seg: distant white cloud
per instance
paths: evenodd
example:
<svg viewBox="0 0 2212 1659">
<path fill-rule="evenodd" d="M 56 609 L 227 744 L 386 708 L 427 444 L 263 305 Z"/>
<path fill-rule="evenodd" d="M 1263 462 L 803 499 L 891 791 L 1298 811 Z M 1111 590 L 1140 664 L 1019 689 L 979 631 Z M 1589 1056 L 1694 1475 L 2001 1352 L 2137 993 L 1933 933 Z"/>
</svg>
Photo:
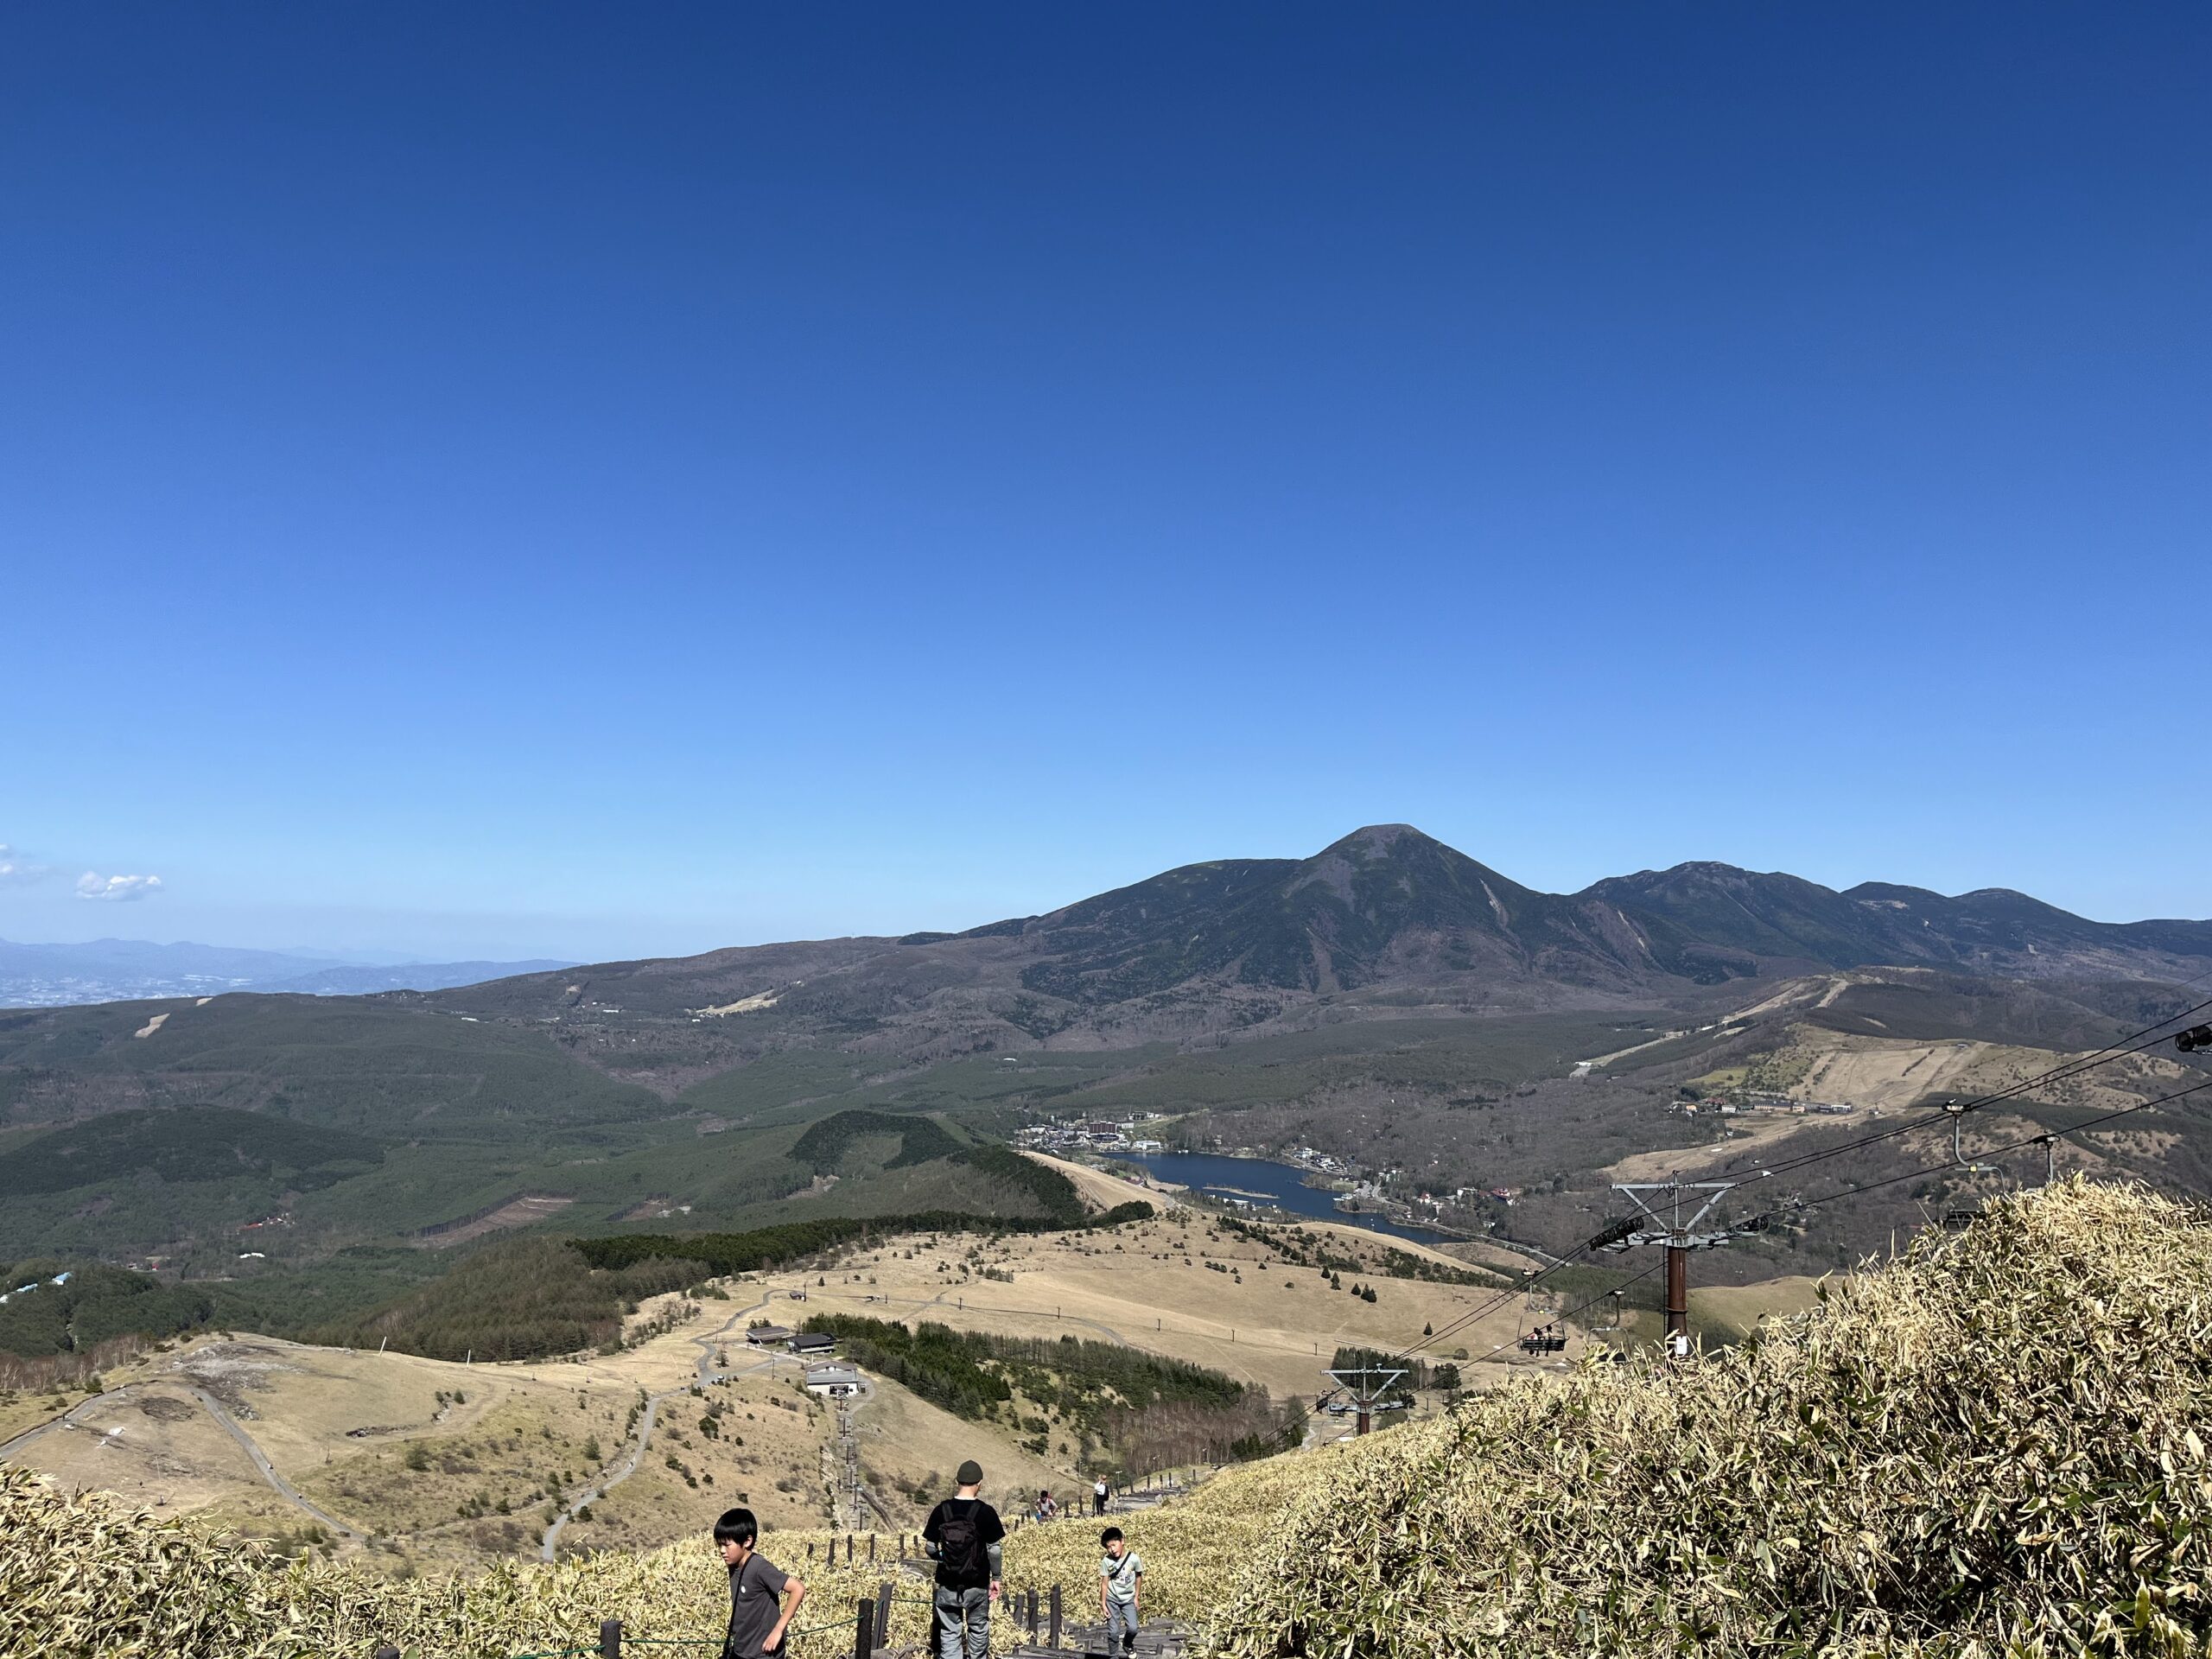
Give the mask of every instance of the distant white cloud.
<svg viewBox="0 0 2212 1659">
<path fill-rule="evenodd" d="M 42 882 L 60 874 L 49 866 L 35 861 L 9 845 L 0 842 L 0 886 L 23 885 Z"/>
<path fill-rule="evenodd" d="M 136 900 L 160 889 L 162 884 L 158 875 L 120 874 L 104 877 L 88 870 L 76 882 L 76 894 L 79 899 L 124 902 Z"/>
</svg>

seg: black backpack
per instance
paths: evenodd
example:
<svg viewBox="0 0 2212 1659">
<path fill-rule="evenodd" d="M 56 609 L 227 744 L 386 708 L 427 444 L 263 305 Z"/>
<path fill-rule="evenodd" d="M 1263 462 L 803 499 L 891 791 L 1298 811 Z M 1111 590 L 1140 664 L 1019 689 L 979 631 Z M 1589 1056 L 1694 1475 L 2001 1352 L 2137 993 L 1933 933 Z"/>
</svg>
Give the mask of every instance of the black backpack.
<svg viewBox="0 0 2212 1659">
<path fill-rule="evenodd" d="M 939 1535 L 941 1573 L 948 1580 L 976 1583 L 988 1581 L 988 1560 L 980 1524 L 981 1501 L 970 1499 L 956 1509 L 955 1501 L 946 1503 Z"/>
</svg>

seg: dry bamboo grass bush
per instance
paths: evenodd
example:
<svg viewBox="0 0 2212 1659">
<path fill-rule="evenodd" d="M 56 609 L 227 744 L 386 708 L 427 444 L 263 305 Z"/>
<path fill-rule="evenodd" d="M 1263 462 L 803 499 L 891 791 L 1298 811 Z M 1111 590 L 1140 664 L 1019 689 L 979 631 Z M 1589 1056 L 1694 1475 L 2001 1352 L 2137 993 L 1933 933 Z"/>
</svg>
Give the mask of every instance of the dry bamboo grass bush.
<svg viewBox="0 0 2212 1659">
<path fill-rule="evenodd" d="M 669 1653 L 714 1654 L 728 1613 L 727 1577 L 717 1554 L 703 1535 L 645 1554 L 605 1553 L 552 1564 L 503 1562 L 482 1573 L 389 1582 L 334 1563 L 276 1563 L 255 1544 L 133 1510 L 99 1493 L 72 1498 L 19 1466 L 0 1465 L 0 1654 L 21 1659 L 307 1659 L 335 1654 L 364 1656 L 387 1642 L 411 1658 L 505 1659 L 519 1653 L 594 1645 L 601 1618 L 620 1617 L 630 1637 L 701 1643 Z M 827 1659 L 849 1652 L 855 1603 L 898 1571 L 807 1561 L 805 1543 L 827 1544 L 829 1533 L 776 1533 L 761 1541 L 767 1554 L 810 1586 L 798 1627 L 817 1631 L 791 1643 L 792 1659 Z M 919 1641 L 929 1620 L 925 1586 L 906 1586 L 892 1614 L 893 1640 Z"/>
<path fill-rule="evenodd" d="M 1157 1508 L 1110 1517 L 1145 1560 L 1142 1604 L 1147 1616 L 1200 1622 L 1220 1604 L 1226 1586 L 1262 1548 L 1268 1533 L 1296 1500 L 1314 1490 L 1340 1484 L 1356 1448 L 1345 1447 L 1307 1454 L 1294 1454 L 1223 1470 L 1186 1496 Z M 1006 1551 L 1006 1583 L 1009 1597 L 1034 1589 L 1043 1597 L 1057 1584 L 1074 1618 L 1096 1618 L 1102 1522 L 1074 1516 L 1046 1525 L 1025 1527 L 1009 1538 Z"/>
<path fill-rule="evenodd" d="M 710 1653 L 728 1614 L 726 1573 L 705 1536 L 638 1555 L 610 1552 L 551 1563 L 503 1563 L 478 1573 L 391 1581 L 329 1562 L 279 1563 L 254 1544 L 128 1507 L 99 1493 L 71 1497 L 20 1467 L 0 1465 L 0 1652 L 13 1659 L 298 1659 L 397 1645 L 410 1658 L 492 1659 L 594 1643 L 601 1618 L 619 1616 L 631 1637 L 708 1643 L 692 1652 Z M 1344 1452 L 1276 1459 L 1224 1472 L 1179 1503 L 1117 1519 L 1148 1560 L 1146 1605 L 1156 1616 L 1202 1618 L 1287 1507 Z M 921 1643 L 930 1623 L 928 1577 L 906 1575 L 895 1561 L 846 1563 L 843 1533 L 778 1530 L 760 1540 L 764 1554 L 810 1586 L 792 1659 L 829 1659 L 849 1652 L 855 1603 L 888 1580 L 895 1586 L 889 1641 Z M 1075 1518 L 1014 1533 L 1007 1547 L 1008 1597 L 1060 1585 L 1071 1618 L 1090 1617 L 1099 1554 L 1096 1526 Z M 833 1536 L 842 1559 L 826 1564 Z"/>
<path fill-rule="evenodd" d="M 1224 1659 L 1304 1653 L 1408 1659 L 1512 1653 L 2009 1656 L 2203 1653 L 2212 1635 L 2212 1235 L 2200 1213 L 2143 1192 L 2074 1184 L 1997 1203 L 1964 1234 L 1924 1237 L 1903 1261 L 1833 1287 L 1822 1306 L 1691 1367 L 1592 1368 L 1560 1384 L 1510 1386 L 1432 1424 L 1394 1431 L 1354 1484 L 1317 1482 L 1267 1539 L 1211 1623 L 1210 1651 Z"/>
</svg>

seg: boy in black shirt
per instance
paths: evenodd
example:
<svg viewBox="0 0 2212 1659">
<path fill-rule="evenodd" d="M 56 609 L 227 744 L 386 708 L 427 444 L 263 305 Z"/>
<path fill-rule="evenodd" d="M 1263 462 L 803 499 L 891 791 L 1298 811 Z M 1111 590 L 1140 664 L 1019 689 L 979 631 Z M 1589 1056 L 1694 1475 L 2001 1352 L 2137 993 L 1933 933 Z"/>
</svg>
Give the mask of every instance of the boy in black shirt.
<svg viewBox="0 0 2212 1659">
<path fill-rule="evenodd" d="M 759 1534 L 756 1518 L 749 1509 L 739 1508 L 724 1512 L 713 1528 L 713 1536 L 728 1567 L 733 1606 L 723 1649 L 723 1659 L 767 1659 L 782 1652 L 788 1627 L 806 1594 L 804 1584 L 784 1573 L 753 1548 Z M 789 1599 L 779 1613 L 778 1600 L 787 1593 Z"/>
<path fill-rule="evenodd" d="M 938 1659 L 988 1659 L 990 1604 L 1001 1592 L 1003 1525 L 995 1510 L 979 1497 L 984 1474 L 973 1459 L 963 1462 L 957 1471 L 958 1496 L 939 1502 L 928 1517 L 922 1534 L 931 1554 L 938 1561 L 933 1603 Z"/>
</svg>

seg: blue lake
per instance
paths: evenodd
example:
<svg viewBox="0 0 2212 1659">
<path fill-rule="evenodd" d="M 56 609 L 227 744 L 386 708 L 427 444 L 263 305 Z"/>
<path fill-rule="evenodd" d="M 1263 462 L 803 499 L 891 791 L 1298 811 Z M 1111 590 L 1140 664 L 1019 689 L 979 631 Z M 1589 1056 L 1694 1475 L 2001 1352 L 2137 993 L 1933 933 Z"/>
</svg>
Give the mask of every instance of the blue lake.
<svg viewBox="0 0 2212 1659">
<path fill-rule="evenodd" d="M 1342 1212 L 1334 1208 L 1335 1193 L 1303 1185 L 1304 1171 L 1297 1167 L 1265 1160 L 1205 1154 L 1168 1153 L 1141 1154 L 1118 1151 L 1111 1154 L 1116 1160 L 1141 1165 L 1159 1179 L 1193 1188 L 1218 1198 L 1262 1193 L 1287 1215 L 1339 1222 L 1424 1244 L 1458 1242 L 1453 1236 L 1372 1215 Z"/>
</svg>

